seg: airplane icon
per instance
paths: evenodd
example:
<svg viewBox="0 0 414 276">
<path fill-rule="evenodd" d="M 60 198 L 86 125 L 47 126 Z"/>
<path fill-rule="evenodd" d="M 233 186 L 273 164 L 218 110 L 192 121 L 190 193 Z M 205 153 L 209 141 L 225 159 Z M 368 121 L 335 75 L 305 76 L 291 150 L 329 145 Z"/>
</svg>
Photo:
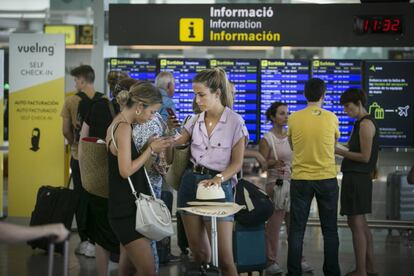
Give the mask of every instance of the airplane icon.
<svg viewBox="0 0 414 276">
<path fill-rule="evenodd" d="M 398 107 L 399 113 L 398 111 L 398 115 L 402 117 L 402 116 L 407 117 L 408 117 L 408 113 L 409 105 L 408 105 L 404 107 Z"/>
</svg>

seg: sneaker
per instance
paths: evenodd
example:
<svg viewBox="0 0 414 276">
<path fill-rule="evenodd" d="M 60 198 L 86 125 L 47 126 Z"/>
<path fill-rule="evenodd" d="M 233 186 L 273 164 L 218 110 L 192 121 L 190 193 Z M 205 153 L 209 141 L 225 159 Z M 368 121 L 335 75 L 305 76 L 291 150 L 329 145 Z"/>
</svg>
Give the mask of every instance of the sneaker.
<svg viewBox="0 0 414 276">
<path fill-rule="evenodd" d="M 302 261 L 301 264 L 302 272 L 311 272 L 315 269 L 312 266 L 307 263 L 307 261 Z"/>
<path fill-rule="evenodd" d="M 85 250 L 84 255 L 87 257 L 94 258 L 95 256 L 95 245 L 91 243 L 88 242 L 88 243 Z"/>
<path fill-rule="evenodd" d="M 276 263 L 273 264 L 269 266 L 265 269 L 266 273 L 266 275 L 278 274 L 283 273 L 283 269 Z"/>
<path fill-rule="evenodd" d="M 82 255 L 86 254 L 85 253 L 86 248 L 89 242 L 87 241 L 83 241 L 82 243 L 81 241 L 75 250 L 75 254 Z"/>
</svg>

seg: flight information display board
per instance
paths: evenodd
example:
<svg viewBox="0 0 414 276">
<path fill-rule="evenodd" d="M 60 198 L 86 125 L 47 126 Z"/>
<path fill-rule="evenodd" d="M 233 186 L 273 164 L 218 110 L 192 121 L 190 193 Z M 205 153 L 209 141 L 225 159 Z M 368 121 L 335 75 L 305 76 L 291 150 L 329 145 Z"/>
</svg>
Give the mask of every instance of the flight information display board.
<svg viewBox="0 0 414 276">
<path fill-rule="evenodd" d="M 148 59 L 126 58 L 109 58 L 109 71 L 122 71 L 128 73 L 129 76 L 134 79 L 147 81 L 154 82 L 156 77 L 157 67 L 156 59 Z"/>
<path fill-rule="evenodd" d="M 246 126 L 249 132 L 249 142 L 256 143 L 258 142 L 258 107 L 259 103 L 258 82 L 258 68 L 259 60 L 253 59 L 245 59 L 235 60 L 231 59 L 227 60 L 223 59 L 212 59 L 210 62 L 210 67 L 222 67 L 226 72 L 230 81 L 235 85 L 235 97 L 233 110 L 242 116 L 245 121 Z"/>
<path fill-rule="evenodd" d="M 414 61 L 366 61 L 365 66 L 365 88 L 368 93 L 368 107 L 367 111 L 375 118 L 378 125 L 380 134 L 379 141 L 381 146 L 388 147 L 412 147 L 414 142 L 413 131 L 414 125 L 413 116 L 414 94 Z"/>
<path fill-rule="evenodd" d="M 310 75 L 310 65 L 309 61 L 303 60 L 272 60 L 261 60 L 260 75 L 261 96 L 260 111 L 260 136 L 262 137 L 265 132 L 269 131 L 272 127 L 272 123 L 267 121 L 265 113 L 272 103 L 277 101 L 288 104 L 289 112 L 293 112 L 302 109 L 306 106 L 307 102 L 304 96 L 304 86 Z"/>
<path fill-rule="evenodd" d="M 194 97 L 194 93 L 192 87 L 192 81 L 196 74 L 201 71 L 207 69 L 208 64 L 208 60 L 204 59 L 159 59 L 160 64 L 159 65 L 160 71 L 165 71 L 170 72 L 173 74 L 175 81 L 175 93 L 173 99 L 175 103 L 177 112 L 177 116 L 181 122 L 189 115 L 194 114 L 192 106 L 192 102 Z"/>
<path fill-rule="evenodd" d="M 327 88 L 323 108 L 324 108 L 335 113 L 339 120 L 339 128 L 341 135 L 339 142 L 347 142 L 349 139 L 352 131 L 354 119 L 351 118 L 344 112 L 343 107 L 339 104 L 341 94 L 347 89 L 351 87 L 360 88 L 362 87 L 362 60 L 312 60 L 312 77 L 324 80 Z"/>
</svg>

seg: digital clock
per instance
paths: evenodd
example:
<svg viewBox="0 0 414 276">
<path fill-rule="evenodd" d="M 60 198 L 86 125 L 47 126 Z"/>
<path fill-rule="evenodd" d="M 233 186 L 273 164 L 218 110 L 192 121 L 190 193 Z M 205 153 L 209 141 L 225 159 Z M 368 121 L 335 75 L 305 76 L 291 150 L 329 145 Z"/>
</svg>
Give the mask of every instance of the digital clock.
<svg viewBox="0 0 414 276">
<path fill-rule="evenodd" d="M 354 16 L 354 32 L 358 34 L 371 34 L 369 33 L 378 34 L 397 34 L 401 35 L 403 32 L 403 21 L 402 17 L 397 15 L 385 16 L 368 15 L 366 16 Z"/>
</svg>

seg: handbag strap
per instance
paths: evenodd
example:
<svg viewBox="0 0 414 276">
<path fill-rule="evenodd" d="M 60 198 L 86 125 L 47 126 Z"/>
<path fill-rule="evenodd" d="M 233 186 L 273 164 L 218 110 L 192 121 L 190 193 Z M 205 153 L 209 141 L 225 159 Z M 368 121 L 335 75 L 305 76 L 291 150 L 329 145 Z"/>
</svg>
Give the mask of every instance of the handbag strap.
<svg viewBox="0 0 414 276">
<path fill-rule="evenodd" d="M 138 200 L 137 193 L 137 192 L 134 187 L 132 181 L 130 177 L 128 175 L 128 182 L 132 191 L 132 193 L 134 196 L 136 200 Z M 147 172 L 144 166 L 144 170 L 147 180 L 151 193 L 152 197 L 156 199 L 155 194 L 151 185 L 149 177 Z M 114 135 L 114 128 L 115 124 L 113 124 L 111 128 L 111 135 L 112 141 L 116 150 L 118 151 L 118 147 L 117 147 Z"/>
<path fill-rule="evenodd" d="M 270 140 L 271 145 L 275 159 L 276 160 L 278 160 L 278 157 L 276 149 L 276 145 L 275 141 L 276 137 L 273 133 L 269 131 L 266 135 L 268 139 L 266 140 Z"/>
</svg>

